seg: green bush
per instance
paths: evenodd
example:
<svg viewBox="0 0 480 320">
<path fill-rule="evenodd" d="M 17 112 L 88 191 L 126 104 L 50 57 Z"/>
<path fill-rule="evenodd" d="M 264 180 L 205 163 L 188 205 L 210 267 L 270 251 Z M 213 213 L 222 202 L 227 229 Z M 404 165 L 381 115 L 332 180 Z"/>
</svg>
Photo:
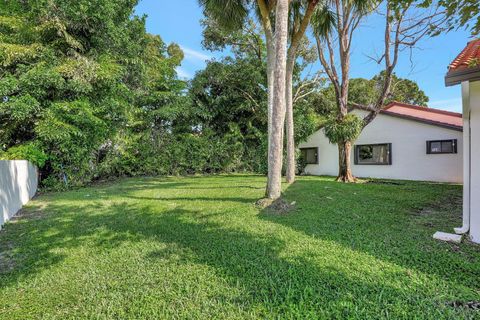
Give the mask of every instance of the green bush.
<svg viewBox="0 0 480 320">
<path fill-rule="evenodd" d="M 126 133 L 119 134 L 108 146 L 104 151 L 97 168 L 96 179 L 106 179 L 114 177 L 148 175 L 177 175 L 210 174 L 230 172 L 252 172 L 265 173 L 267 168 L 266 157 L 266 139 L 257 147 L 249 146 L 253 141 L 246 141 L 233 126 L 229 134 L 220 136 L 211 131 L 206 130 L 202 134 L 186 133 L 172 134 L 166 133 L 160 134 L 151 132 L 147 134 L 143 133 L 138 134 Z"/>
<path fill-rule="evenodd" d="M 2 152 L 0 155 L 0 159 L 5 160 L 27 160 L 35 165 L 40 168 L 44 167 L 48 157 L 43 151 L 43 150 L 33 143 L 29 143 L 20 145 L 9 148 L 6 152 Z"/>
</svg>

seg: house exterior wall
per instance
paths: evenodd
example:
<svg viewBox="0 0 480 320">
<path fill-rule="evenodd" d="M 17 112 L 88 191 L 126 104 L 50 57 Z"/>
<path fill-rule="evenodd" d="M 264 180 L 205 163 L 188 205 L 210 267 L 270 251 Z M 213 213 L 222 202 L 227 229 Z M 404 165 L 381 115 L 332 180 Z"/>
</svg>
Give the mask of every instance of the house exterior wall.
<svg viewBox="0 0 480 320">
<path fill-rule="evenodd" d="M 12 217 L 35 195 L 38 184 L 38 177 L 37 168 L 29 162 L 25 160 L 0 160 L 0 227 Z"/>
<path fill-rule="evenodd" d="M 353 174 L 358 177 L 365 177 L 395 179 L 460 183 L 463 181 L 462 161 L 463 145 L 463 136 L 462 132 L 420 122 L 383 114 L 379 114 L 377 118 L 364 129 L 354 145 L 392 143 L 392 165 L 354 165 L 354 149 L 353 147 L 351 160 Z M 338 172 L 338 150 L 336 145 L 331 145 L 321 129 L 309 137 L 306 142 L 300 144 L 300 148 L 313 147 L 318 147 L 318 164 L 308 164 L 305 170 L 307 174 L 336 176 Z M 426 142 L 433 140 L 446 140 L 449 139 L 458 139 L 457 154 L 426 154 Z M 361 116 L 367 113 L 361 110 L 353 111 Z"/>
<path fill-rule="evenodd" d="M 470 82 L 469 96 L 470 118 L 470 135 L 471 139 L 470 143 L 471 153 L 471 161 L 470 166 L 471 168 L 470 179 L 470 233 L 471 237 L 474 242 L 480 243 L 480 81 Z"/>
<path fill-rule="evenodd" d="M 463 82 L 461 87 L 462 93 L 463 121 L 463 142 L 464 140 L 463 155 L 463 210 L 462 227 L 456 228 L 454 229 L 457 234 L 463 234 L 469 232 L 470 216 L 470 170 L 471 166 L 470 143 L 470 97 L 469 99 L 470 84 L 467 82 Z"/>
</svg>

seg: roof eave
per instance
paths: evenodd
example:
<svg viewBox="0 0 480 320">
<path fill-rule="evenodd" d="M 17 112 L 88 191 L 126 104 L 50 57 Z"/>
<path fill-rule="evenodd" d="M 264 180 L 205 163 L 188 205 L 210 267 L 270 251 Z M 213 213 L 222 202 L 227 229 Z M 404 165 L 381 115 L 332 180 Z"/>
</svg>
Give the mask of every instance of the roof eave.
<svg viewBox="0 0 480 320">
<path fill-rule="evenodd" d="M 463 132 L 463 126 L 459 126 L 451 124 L 420 118 L 408 115 L 399 114 L 384 110 L 380 113 L 386 115 L 388 115 L 394 117 L 406 119 L 431 125 L 444 128 L 453 130 Z"/>
<path fill-rule="evenodd" d="M 475 66 L 477 67 L 466 68 L 458 70 L 452 70 L 448 72 L 447 73 L 445 77 L 445 84 L 447 87 L 457 85 L 464 81 L 479 81 L 480 79 L 480 66 Z"/>
</svg>

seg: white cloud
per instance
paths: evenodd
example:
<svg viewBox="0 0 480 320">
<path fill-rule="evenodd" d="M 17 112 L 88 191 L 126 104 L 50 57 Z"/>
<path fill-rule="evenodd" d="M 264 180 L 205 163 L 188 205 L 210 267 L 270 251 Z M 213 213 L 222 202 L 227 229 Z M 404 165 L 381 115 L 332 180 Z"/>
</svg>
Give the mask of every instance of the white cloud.
<svg viewBox="0 0 480 320">
<path fill-rule="evenodd" d="M 211 56 L 200 51 L 196 50 L 183 46 L 181 46 L 182 51 L 184 52 L 185 58 L 185 59 L 190 60 L 194 60 L 204 62 L 211 59 Z"/>
<path fill-rule="evenodd" d="M 191 79 L 192 77 L 192 75 L 188 72 L 182 68 L 181 67 L 177 67 L 176 70 L 177 73 L 180 78 L 187 79 Z"/>
<path fill-rule="evenodd" d="M 462 99 L 460 98 L 454 98 L 452 99 L 438 100 L 430 102 L 428 104 L 430 107 L 444 110 L 458 112 L 462 112 Z"/>
</svg>

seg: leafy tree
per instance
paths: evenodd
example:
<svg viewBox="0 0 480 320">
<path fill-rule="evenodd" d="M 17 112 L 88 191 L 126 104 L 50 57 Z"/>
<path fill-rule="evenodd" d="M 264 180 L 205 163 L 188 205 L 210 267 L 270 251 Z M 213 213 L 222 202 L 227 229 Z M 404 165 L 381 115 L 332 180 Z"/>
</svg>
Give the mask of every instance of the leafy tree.
<svg viewBox="0 0 480 320">
<path fill-rule="evenodd" d="M 379 94 L 377 85 L 375 81 L 362 78 L 354 78 L 349 80 L 349 100 L 356 103 L 368 105 L 372 103 L 377 99 Z M 337 105 L 336 104 L 336 98 L 334 85 L 330 83 L 329 85 L 321 90 L 321 94 L 316 98 L 316 102 L 318 105 L 319 111 L 321 115 L 330 115 L 331 113 L 335 113 Z"/>
<path fill-rule="evenodd" d="M 370 112 L 362 119 L 364 127 L 374 120 L 392 95 L 392 82 L 394 82 L 394 71 L 398 63 L 399 53 L 403 49 L 415 47 L 421 39 L 430 34 L 444 21 L 443 14 L 439 7 L 427 8 L 430 2 L 411 0 L 407 1 L 389 0 L 384 2 L 380 1 L 338 1 L 331 3 L 327 3 L 318 9 L 314 21 L 314 32 L 317 44 L 319 59 L 333 86 L 335 99 L 335 109 L 336 119 L 329 119 L 335 122 L 335 127 L 343 126 L 349 126 L 357 122 L 347 121 L 348 109 L 358 105 Z M 362 21 L 378 8 L 384 10 L 385 24 L 383 40 L 384 50 L 377 62 L 383 64 L 384 68 L 379 87 L 379 93 L 376 100 L 366 105 L 353 102 L 350 96 L 350 72 L 351 44 L 355 36 L 355 31 Z M 336 139 L 339 151 L 339 173 L 336 181 L 352 182 L 356 180 L 351 171 L 351 153 L 352 135 L 347 135 L 342 139 L 337 136 Z M 351 132 L 345 128 L 344 130 L 337 130 L 336 133 Z M 339 64 L 334 60 L 339 59 Z M 339 56 L 335 56 L 337 51 Z"/>
<path fill-rule="evenodd" d="M 229 131 L 231 125 L 235 123 L 239 126 L 242 133 L 247 134 L 249 129 L 266 133 L 267 117 L 266 111 L 265 66 L 262 61 L 247 59 L 227 57 L 220 61 L 212 61 L 208 63 L 206 69 L 198 72 L 192 81 L 190 91 L 193 102 L 194 117 L 200 127 L 210 129 L 222 135 Z"/>
<path fill-rule="evenodd" d="M 116 134 L 100 150 L 102 159 L 98 175 L 103 178 L 114 176 L 153 174 L 168 174 L 177 173 L 170 163 L 181 162 L 181 159 L 172 158 L 171 148 L 182 149 L 174 135 L 177 119 L 183 118 L 184 106 L 189 103 L 184 93 L 186 89 L 186 83 L 177 79 L 175 69 L 181 62 L 183 58 L 183 53 L 177 44 L 166 45 L 160 37 L 146 34 L 144 48 L 138 58 L 138 63 L 142 66 L 138 87 L 133 91 L 134 97 L 132 104 L 126 111 L 124 124 L 118 129 Z"/>
<path fill-rule="evenodd" d="M 383 79 L 383 71 L 369 80 L 362 78 L 356 78 L 350 79 L 349 86 L 349 104 L 363 105 L 367 106 L 372 104 L 378 100 L 384 80 Z M 409 79 L 399 78 L 394 73 L 392 76 L 392 85 L 391 92 L 385 100 L 385 106 L 394 101 L 421 106 L 427 106 L 429 99 L 423 90 L 421 90 L 416 82 Z M 322 93 L 316 97 L 315 101 L 319 114 L 324 115 L 328 115 L 335 112 L 335 91 L 333 85 L 331 84 L 320 91 Z"/>
<path fill-rule="evenodd" d="M 238 61 L 248 58 L 251 62 L 255 60 L 260 61 L 266 66 L 268 65 L 267 52 L 266 45 L 259 29 L 253 20 L 249 20 L 244 24 L 242 29 L 233 31 L 227 31 L 221 28 L 215 20 L 207 16 L 202 22 L 204 29 L 203 33 L 204 37 L 203 44 L 206 49 L 211 50 L 223 50 L 228 47 Z M 306 38 L 301 41 L 296 49 L 296 54 L 297 58 L 293 69 L 292 79 L 293 87 L 291 91 L 291 96 L 292 102 L 295 106 L 294 114 L 298 117 L 304 120 L 305 122 L 294 120 L 295 127 L 302 131 L 313 123 L 308 113 L 304 115 L 296 110 L 297 109 L 304 111 L 303 101 L 316 91 L 320 86 L 323 79 L 317 74 L 310 76 L 302 76 L 303 71 L 307 69 L 316 59 L 316 53 Z M 295 135 L 293 139 L 286 139 L 294 142 L 297 136 L 303 136 L 294 132 Z M 296 23 L 299 23 L 301 16 L 296 16 Z M 265 66 L 265 75 L 269 74 Z M 287 174 L 289 166 L 287 164 L 286 169 Z M 287 147 L 287 159 L 289 153 Z M 293 19 L 292 15 L 289 19 Z"/>
<path fill-rule="evenodd" d="M 286 106 L 288 125 L 286 130 L 288 155 L 287 160 L 287 174 L 289 182 L 293 182 L 295 165 L 293 159 L 294 148 L 293 133 L 293 83 L 292 76 L 296 58 L 296 54 L 313 12 L 319 1 L 315 0 L 301 1 L 280 1 L 260 0 L 254 1 L 232 0 L 225 1 L 211 0 L 201 0 L 200 2 L 204 9 L 206 16 L 212 19 L 228 32 L 237 31 L 242 28 L 249 15 L 249 11 L 252 7 L 264 30 L 267 58 L 268 100 L 268 122 L 270 167 L 267 185 L 267 195 L 271 198 L 279 197 L 281 168 L 282 164 L 282 152 L 276 149 L 282 144 L 283 129 L 277 134 L 277 127 L 283 128 L 285 118 L 283 114 L 282 104 L 274 103 L 274 99 L 283 99 L 281 92 L 274 92 L 274 88 L 281 90 L 275 83 L 275 79 L 282 82 L 283 77 L 275 78 L 275 70 L 277 65 L 283 58 L 283 47 L 275 45 L 286 36 L 289 46 L 285 63 L 287 99 Z M 279 28 L 283 22 L 280 17 L 286 18 L 285 29 Z M 281 124 L 273 123 L 280 120 Z M 285 17 L 281 15 L 285 13 Z"/>
<path fill-rule="evenodd" d="M 197 72 L 190 85 L 189 94 L 192 102 L 191 109 L 183 111 L 183 117 L 186 124 L 192 125 L 196 133 L 200 135 L 210 132 L 220 137 L 237 137 L 235 141 L 241 141 L 238 149 L 242 165 L 236 169 L 265 173 L 267 172 L 267 118 L 266 61 L 258 60 L 253 53 L 252 57 L 227 57 L 219 61 L 210 61 L 204 70 Z M 305 99 L 297 101 L 295 125 L 298 129 L 296 138 L 302 140 L 312 133 L 318 126 L 317 118 L 310 102 Z"/>
<path fill-rule="evenodd" d="M 427 106 L 429 99 L 423 90 L 421 90 L 416 82 L 408 79 L 398 78 L 393 72 L 392 76 L 391 91 L 386 99 L 385 104 L 395 101 L 416 105 L 423 106 Z M 377 89 L 381 87 L 385 80 L 385 73 L 383 70 L 379 75 L 375 76 L 371 81 L 373 81 L 374 85 Z M 355 95 L 351 97 L 351 101 L 356 102 L 361 100 L 353 97 L 358 97 L 358 94 L 352 93 Z M 362 101 L 364 102 L 358 102 L 365 105 L 372 103 L 372 101 L 368 102 Z"/>
<path fill-rule="evenodd" d="M 174 70 L 182 58 L 181 52 L 177 46 L 166 47 L 159 37 L 150 36 L 145 32 L 145 19 L 132 16 L 136 0 L 82 0 L 78 1 L 54 0 L 40 0 L 35 2 L 15 1 L 1 2 L 0 7 L 5 15 L 0 17 L 0 96 L 0 144 L 6 153 L 3 157 L 9 158 L 18 153 L 16 146 L 33 145 L 49 157 L 42 170 L 45 185 L 56 186 L 61 181 L 68 181 L 69 185 L 83 184 L 96 177 L 101 163 L 110 150 L 116 148 L 117 138 L 127 126 L 146 120 L 143 128 L 150 128 L 160 121 L 152 121 L 158 115 L 160 107 L 167 105 L 182 90 L 176 81 L 161 81 L 177 77 Z M 150 116 L 139 117 L 142 113 Z"/>
<path fill-rule="evenodd" d="M 480 33 L 480 7 L 478 1 L 474 0 L 440 0 L 439 4 L 446 9 L 447 17 L 447 23 L 446 30 L 449 31 L 457 29 L 463 27 L 469 28 L 472 34 L 476 36 Z"/>
<path fill-rule="evenodd" d="M 211 17 L 207 16 L 201 21 L 203 29 L 202 33 L 203 37 L 202 44 L 204 48 L 210 51 L 224 51 L 227 47 L 232 51 L 235 57 L 249 57 L 256 58 L 259 60 L 266 60 L 266 44 L 262 36 L 260 29 L 253 19 L 248 19 L 240 29 L 232 30 L 225 29 L 219 22 Z"/>
</svg>

